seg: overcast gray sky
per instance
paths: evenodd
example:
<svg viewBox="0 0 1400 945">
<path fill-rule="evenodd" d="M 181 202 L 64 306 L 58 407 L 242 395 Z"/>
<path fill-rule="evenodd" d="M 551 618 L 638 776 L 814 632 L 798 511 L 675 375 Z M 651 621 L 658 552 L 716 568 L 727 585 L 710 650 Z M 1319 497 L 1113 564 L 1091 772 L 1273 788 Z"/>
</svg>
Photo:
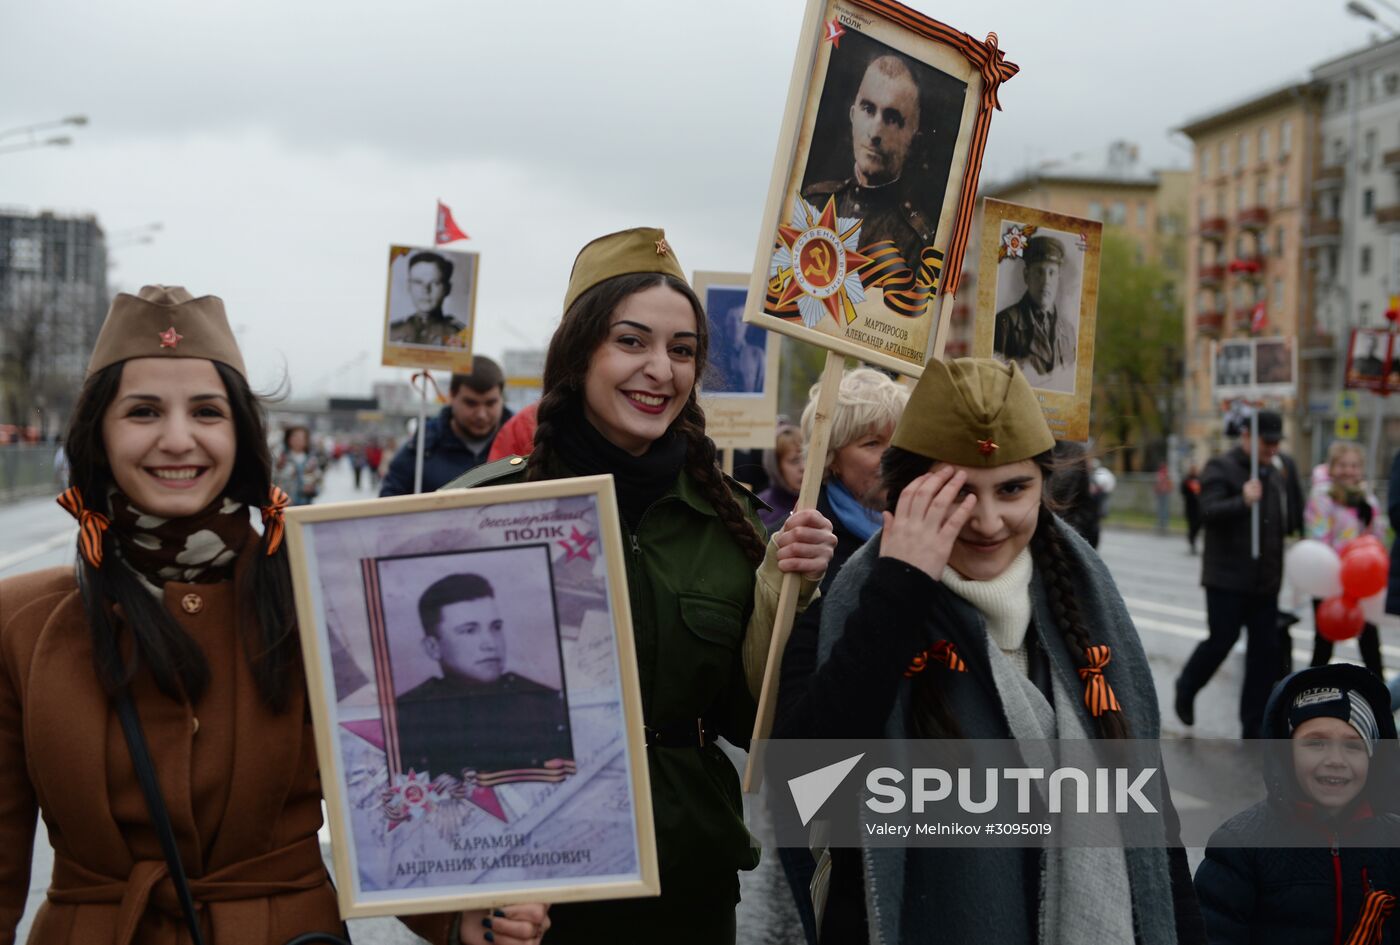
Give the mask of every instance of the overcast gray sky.
<svg viewBox="0 0 1400 945">
<path fill-rule="evenodd" d="M 240 333 L 254 383 L 268 388 L 287 371 L 295 395 L 357 392 L 373 378 L 406 377 L 407 371 L 378 367 L 387 245 L 431 242 L 435 198 L 446 201 L 472 240 L 452 247 L 481 251 L 477 351 L 543 346 L 555 325 L 572 257 L 587 239 L 631 225 L 663 225 L 686 269 L 746 270 L 752 262 L 804 0 L 382 3 L 319 0 L 188 3 L 181 0 L 47 0 L 0 5 L 0 130 L 80 112 L 92 118 L 73 147 L 0 155 L 0 206 L 94 213 L 114 238 L 113 290 L 163 281 L 222 296 Z M 1021 73 L 1001 90 L 982 179 L 1002 179 L 1041 161 L 1102 154 L 1114 138 L 1136 141 L 1146 167 L 1186 166 L 1190 152 L 1170 130 L 1191 116 L 1305 74 L 1314 63 L 1366 44 L 1375 27 L 1344 13 L 1342 0 L 1000 0 L 918 0 L 911 5 L 979 38 L 993 30 Z M 120 245 L 119 232 L 158 220 L 164 229 L 150 245 Z"/>
</svg>

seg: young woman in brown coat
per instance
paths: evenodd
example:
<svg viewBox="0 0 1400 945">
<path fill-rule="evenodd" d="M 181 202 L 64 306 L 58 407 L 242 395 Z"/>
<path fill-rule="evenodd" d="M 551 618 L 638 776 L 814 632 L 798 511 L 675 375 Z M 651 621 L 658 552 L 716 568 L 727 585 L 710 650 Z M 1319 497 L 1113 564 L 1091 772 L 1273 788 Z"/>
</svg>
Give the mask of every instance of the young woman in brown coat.
<svg viewBox="0 0 1400 945">
<path fill-rule="evenodd" d="M 281 516 L 287 497 L 273 487 L 262 412 L 217 297 L 192 298 L 184 289 L 155 286 L 115 299 L 98 340 L 67 436 L 71 486 L 59 499 L 80 524 L 78 567 L 52 569 L 0 581 L 0 945 L 12 944 L 27 894 L 37 815 L 42 814 L 56 861 L 47 898 L 35 917 L 29 941 L 38 945 L 188 943 L 189 935 L 114 705 L 114 696 L 127 692 L 139 715 L 207 944 L 276 945 L 310 932 L 345 934 L 316 834 L 322 822 L 320 784 L 299 657 Z M 500 912 L 415 917 L 406 924 L 435 943 L 537 943 L 549 923 L 543 906 L 516 906 Z M 261 508 L 262 533 L 251 525 L 249 508 Z"/>
</svg>

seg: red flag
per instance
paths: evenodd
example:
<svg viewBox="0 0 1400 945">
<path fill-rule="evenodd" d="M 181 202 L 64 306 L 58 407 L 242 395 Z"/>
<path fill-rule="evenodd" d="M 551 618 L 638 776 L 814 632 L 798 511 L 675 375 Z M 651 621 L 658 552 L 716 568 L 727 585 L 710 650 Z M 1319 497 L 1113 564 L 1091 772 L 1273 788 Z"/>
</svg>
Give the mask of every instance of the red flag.
<svg viewBox="0 0 1400 945">
<path fill-rule="evenodd" d="M 437 204 L 437 209 L 435 231 L 435 244 L 440 245 L 459 240 L 465 240 L 471 238 L 460 229 L 453 219 L 450 208 L 439 200 Z"/>
<path fill-rule="evenodd" d="M 1251 318 L 1251 331 L 1257 334 L 1267 327 L 1268 323 L 1265 301 L 1259 300 L 1255 305 L 1252 311 Z"/>
</svg>

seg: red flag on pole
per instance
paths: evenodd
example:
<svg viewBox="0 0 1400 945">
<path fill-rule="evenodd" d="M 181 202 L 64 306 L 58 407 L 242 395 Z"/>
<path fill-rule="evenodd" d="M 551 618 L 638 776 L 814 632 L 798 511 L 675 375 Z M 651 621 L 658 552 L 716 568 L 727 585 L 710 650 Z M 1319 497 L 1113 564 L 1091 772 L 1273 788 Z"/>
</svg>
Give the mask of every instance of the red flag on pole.
<svg viewBox="0 0 1400 945">
<path fill-rule="evenodd" d="M 435 230 L 435 244 L 440 245 L 459 240 L 465 240 L 470 238 L 466 233 L 462 231 L 454 221 L 450 208 L 438 199 Z"/>
<path fill-rule="evenodd" d="M 1254 305 L 1251 315 L 1251 331 L 1256 334 L 1260 332 L 1267 326 L 1268 322 L 1266 311 L 1266 305 L 1264 300 L 1260 300 Z"/>
</svg>

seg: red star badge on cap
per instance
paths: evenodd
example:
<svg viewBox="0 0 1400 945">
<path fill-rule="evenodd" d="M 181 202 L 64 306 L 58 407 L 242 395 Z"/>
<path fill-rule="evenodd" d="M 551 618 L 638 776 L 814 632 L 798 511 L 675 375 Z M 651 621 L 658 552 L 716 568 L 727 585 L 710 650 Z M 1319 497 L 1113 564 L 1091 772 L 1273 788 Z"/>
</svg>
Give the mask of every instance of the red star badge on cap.
<svg viewBox="0 0 1400 945">
<path fill-rule="evenodd" d="M 671 249 L 667 241 L 663 235 L 662 237 L 655 242 L 656 252 L 657 256 L 666 256 L 670 253 Z"/>
<path fill-rule="evenodd" d="M 174 349 L 183 338 L 172 324 L 166 331 L 158 333 L 161 348 L 169 348 Z"/>
<path fill-rule="evenodd" d="M 985 456 L 990 455 L 999 449 L 999 445 L 994 442 L 991 438 L 977 440 L 978 449 L 981 454 Z"/>
</svg>

